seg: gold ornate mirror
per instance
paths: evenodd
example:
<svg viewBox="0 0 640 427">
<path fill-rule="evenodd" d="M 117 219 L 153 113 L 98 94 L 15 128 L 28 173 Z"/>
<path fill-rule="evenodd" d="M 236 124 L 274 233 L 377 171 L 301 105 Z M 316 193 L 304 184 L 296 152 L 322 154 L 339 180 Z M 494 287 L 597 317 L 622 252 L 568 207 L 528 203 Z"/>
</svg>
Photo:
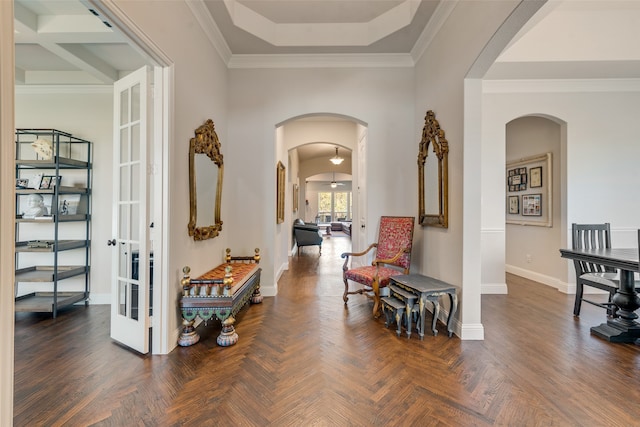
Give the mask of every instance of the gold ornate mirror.
<svg viewBox="0 0 640 427">
<path fill-rule="evenodd" d="M 209 239 L 218 236 L 222 228 L 222 222 L 220 218 L 220 210 L 223 175 L 223 156 L 220 151 L 220 143 L 212 120 L 208 119 L 204 124 L 195 130 L 195 137 L 191 138 L 189 152 L 190 218 L 188 226 L 188 232 L 196 241 Z"/>
<path fill-rule="evenodd" d="M 276 200 L 276 206 L 277 210 L 276 214 L 276 223 L 279 224 L 284 222 L 285 218 L 285 168 L 284 164 L 280 161 L 278 161 L 276 169 L 276 185 L 277 189 Z"/>
<path fill-rule="evenodd" d="M 433 111 L 429 110 L 426 114 L 421 140 L 419 146 L 418 162 L 419 196 L 419 223 L 424 226 L 431 226 L 448 228 L 448 143 L 445 137 L 445 132 L 441 129 Z M 429 156 L 429 149 L 430 145 L 435 156 Z"/>
</svg>

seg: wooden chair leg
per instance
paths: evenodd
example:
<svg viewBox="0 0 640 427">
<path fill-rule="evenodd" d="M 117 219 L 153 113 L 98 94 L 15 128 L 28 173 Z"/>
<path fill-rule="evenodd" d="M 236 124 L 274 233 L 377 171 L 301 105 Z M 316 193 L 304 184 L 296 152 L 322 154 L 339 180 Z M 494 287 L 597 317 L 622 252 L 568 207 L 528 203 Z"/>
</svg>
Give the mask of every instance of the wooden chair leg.
<svg viewBox="0 0 640 427">
<path fill-rule="evenodd" d="M 576 292 L 575 297 L 574 310 L 573 312 L 574 316 L 579 316 L 580 312 L 583 294 L 583 285 L 580 283 L 576 283 Z"/>
<path fill-rule="evenodd" d="M 343 277 L 345 288 L 343 295 L 343 300 L 345 304 L 347 303 L 348 299 L 348 294 L 349 288 L 348 281 L 347 279 Z"/>
<path fill-rule="evenodd" d="M 379 318 L 381 314 L 380 311 L 380 298 L 379 294 L 374 293 L 374 298 L 373 315 L 375 319 Z"/>
</svg>

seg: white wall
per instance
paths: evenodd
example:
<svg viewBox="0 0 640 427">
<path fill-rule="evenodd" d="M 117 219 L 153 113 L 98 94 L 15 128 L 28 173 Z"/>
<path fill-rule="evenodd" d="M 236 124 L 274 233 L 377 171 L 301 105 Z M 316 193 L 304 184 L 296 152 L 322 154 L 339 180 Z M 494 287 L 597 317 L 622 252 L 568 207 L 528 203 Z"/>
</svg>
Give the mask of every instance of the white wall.
<svg viewBox="0 0 640 427">
<path fill-rule="evenodd" d="M 415 113 L 413 124 L 413 163 L 410 183 L 406 186 L 413 195 L 417 192 L 417 167 L 415 163 L 419 140 L 424 122 L 425 112 L 430 109 L 434 111 L 449 143 L 449 228 L 417 227 L 413 255 L 418 267 L 415 272 L 430 275 L 460 287 L 462 301 L 458 317 L 461 323 L 461 338 L 466 339 L 483 339 L 484 333 L 481 323 L 480 300 L 480 264 L 473 258 L 478 258 L 480 247 L 480 223 L 478 219 L 480 178 L 480 157 L 465 148 L 467 143 L 463 141 L 465 120 L 471 120 L 465 116 L 465 77 L 491 37 L 518 4 L 514 1 L 495 2 L 459 2 L 431 43 L 416 66 Z M 469 237 L 464 243 L 468 248 L 478 248 L 463 252 L 463 232 Z M 412 215 L 417 213 L 417 198 L 413 196 Z M 474 221 L 462 222 L 465 214 Z M 464 169 L 467 162 L 474 168 Z M 474 184 L 463 187 L 463 177 L 465 183 Z M 480 135 L 470 135 L 478 140 Z"/>
<path fill-rule="evenodd" d="M 77 137 L 93 142 L 93 171 L 92 202 L 90 278 L 91 303 L 110 304 L 110 281 L 103 279 L 111 276 L 111 263 L 103 261 L 111 258 L 112 250 L 105 243 L 111 238 L 112 194 L 112 158 L 113 96 L 111 87 L 90 87 L 76 88 L 64 87 L 28 88 L 17 86 L 15 102 L 15 119 L 17 128 L 51 128 L 70 133 Z M 84 277 L 65 279 L 58 284 L 61 291 L 78 291 L 84 289 Z M 50 290 L 51 284 L 32 284 L 20 285 L 20 293 Z M 78 224 L 62 224 L 61 231 L 75 232 Z M 83 254 L 78 262 L 85 260 Z M 79 255 L 74 251 L 71 256 Z"/>
<path fill-rule="evenodd" d="M 633 80 L 568 81 L 556 81 L 484 82 L 483 150 L 505 152 L 505 125 L 514 118 L 532 114 L 553 116 L 566 123 L 566 151 L 557 160 L 565 164 L 566 172 L 561 170 L 560 207 L 565 212 L 560 219 L 561 233 L 559 242 L 562 247 L 569 247 L 570 223 L 611 222 L 613 244 L 634 248 L 637 244 L 636 231 L 640 226 L 637 216 L 640 200 L 633 196 L 640 185 L 640 176 L 636 171 L 636 160 L 640 155 L 640 123 L 637 119 L 640 112 L 640 82 Z M 573 266 L 566 260 L 561 260 L 559 271 L 557 261 L 541 264 L 532 272 L 549 277 L 548 284 L 568 293 L 574 289 Z M 504 187 L 504 176 L 486 176 L 482 183 L 483 206 L 504 206 L 504 191 L 495 190 Z M 485 167 L 503 170 L 505 164 L 497 155 L 493 167 L 487 159 Z M 533 248 L 538 251 L 547 250 L 559 257 L 559 247 Z M 483 269 L 499 267 L 485 265 L 483 258 Z"/>
<path fill-rule="evenodd" d="M 175 114 L 172 131 L 170 137 L 168 158 L 169 170 L 164 171 L 171 177 L 167 193 L 171 210 L 164 222 L 169 229 L 167 245 L 169 299 L 167 306 L 172 311 L 168 312 L 168 330 L 177 335 L 181 320 L 178 310 L 178 298 L 181 292 L 180 282 L 183 266 L 191 266 L 191 275 L 197 276 L 222 263 L 226 247 L 231 248 L 232 254 L 252 255 L 254 248 L 260 246 L 238 234 L 238 229 L 247 234 L 247 227 L 232 226 L 237 216 L 231 201 L 240 193 L 234 192 L 233 173 L 228 172 L 246 167 L 242 158 L 247 154 L 233 149 L 234 142 L 229 140 L 227 130 L 227 102 L 228 96 L 227 69 L 198 23 L 187 3 L 178 1 L 168 2 L 115 0 L 116 5 L 174 62 L 174 88 L 172 109 Z M 189 213 L 188 153 L 190 140 L 194 135 L 194 130 L 208 119 L 213 119 L 220 140 L 225 170 L 221 208 L 222 230 L 220 236 L 209 240 L 195 242 L 187 233 Z M 175 344 L 176 340 L 170 338 L 168 343 Z M 235 144 L 244 144 L 236 140 Z"/>
<path fill-rule="evenodd" d="M 417 146 L 416 137 L 412 126 L 413 106 L 408 100 L 413 99 L 413 70 L 402 68 L 389 69 L 230 69 L 229 132 L 230 156 L 243 160 L 234 167 L 225 169 L 231 193 L 239 195 L 231 204 L 234 215 L 233 236 L 254 246 L 264 247 L 262 292 L 266 294 L 273 293 L 276 287 L 277 273 L 272 267 L 283 263 L 274 252 L 274 235 L 287 240 L 291 227 L 286 224 L 276 225 L 275 216 L 275 166 L 278 160 L 288 158 L 286 152 L 275 152 L 275 126 L 291 118 L 314 113 L 331 113 L 348 116 L 369 124 L 368 181 L 370 192 L 368 209 L 370 218 L 379 218 L 382 214 L 395 215 L 415 215 L 415 177 L 403 171 L 414 170 L 415 160 L 412 147 Z M 374 237 L 377 227 L 368 228 L 370 242 Z M 394 190 L 398 188 L 408 188 L 407 192 Z"/>
<path fill-rule="evenodd" d="M 567 262 L 558 256 L 559 252 L 550 248 L 561 248 L 562 227 L 560 219 L 561 215 L 560 191 L 561 185 L 561 167 L 565 160 L 561 155 L 562 125 L 547 118 L 527 116 L 513 120 L 506 125 L 506 159 L 507 163 L 524 158 L 551 153 L 552 157 L 552 179 L 551 183 L 552 207 L 551 227 L 541 226 L 528 226 L 516 224 L 506 224 L 505 258 L 501 261 L 507 265 L 507 271 L 517 274 L 524 270 L 546 277 L 560 277 L 566 270 Z M 498 277 L 504 282 L 504 273 Z M 549 183 L 542 182 L 546 190 Z M 549 280 L 539 279 L 543 284 Z M 485 278 L 483 269 L 483 287 Z M 546 171 L 543 178 L 546 182 Z"/>
</svg>

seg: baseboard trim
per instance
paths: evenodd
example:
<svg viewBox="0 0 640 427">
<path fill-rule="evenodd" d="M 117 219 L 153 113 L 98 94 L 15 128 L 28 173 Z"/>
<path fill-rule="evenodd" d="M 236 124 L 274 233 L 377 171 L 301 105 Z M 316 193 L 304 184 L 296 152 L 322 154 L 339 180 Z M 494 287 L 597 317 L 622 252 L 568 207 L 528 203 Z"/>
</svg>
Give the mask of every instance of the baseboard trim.
<svg viewBox="0 0 640 427">
<path fill-rule="evenodd" d="M 481 287 L 481 294 L 508 294 L 508 288 L 506 284 L 507 283 L 496 283 L 492 284 L 482 284 Z"/>
<path fill-rule="evenodd" d="M 461 340 L 484 340 L 484 328 L 482 324 L 461 324 L 461 332 L 460 336 Z"/>
<path fill-rule="evenodd" d="M 556 278 L 535 272 L 518 267 L 510 265 L 505 265 L 505 272 L 513 274 L 552 287 L 560 291 L 566 288 L 561 281 Z"/>
</svg>

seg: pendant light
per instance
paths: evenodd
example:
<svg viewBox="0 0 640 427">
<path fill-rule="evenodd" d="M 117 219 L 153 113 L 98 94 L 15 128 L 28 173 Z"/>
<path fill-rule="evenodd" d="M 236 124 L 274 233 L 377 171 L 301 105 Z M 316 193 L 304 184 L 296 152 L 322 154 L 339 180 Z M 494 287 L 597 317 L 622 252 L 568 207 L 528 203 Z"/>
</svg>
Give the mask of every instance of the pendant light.
<svg viewBox="0 0 640 427">
<path fill-rule="evenodd" d="M 338 155 L 338 147 L 335 148 L 336 152 L 336 153 L 334 157 L 330 158 L 330 160 L 334 165 L 338 165 L 342 163 L 344 159 Z"/>
</svg>

